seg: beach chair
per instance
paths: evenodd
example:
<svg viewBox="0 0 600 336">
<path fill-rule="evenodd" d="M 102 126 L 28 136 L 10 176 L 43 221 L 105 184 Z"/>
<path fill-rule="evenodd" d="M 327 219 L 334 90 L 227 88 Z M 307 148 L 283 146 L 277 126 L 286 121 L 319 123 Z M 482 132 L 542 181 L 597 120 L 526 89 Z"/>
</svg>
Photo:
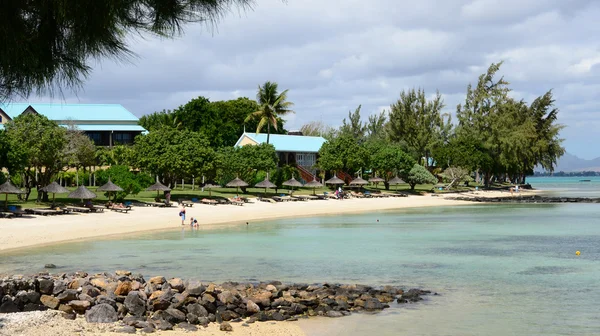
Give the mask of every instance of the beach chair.
<svg viewBox="0 0 600 336">
<path fill-rule="evenodd" d="M 186 200 L 179 200 L 178 202 L 181 206 L 186 207 L 192 207 L 194 203 L 190 201 Z"/>
<path fill-rule="evenodd" d="M 88 213 L 92 210 L 90 208 L 84 207 L 72 206 L 68 206 L 66 208 L 74 212 Z"/>
<path fill-rule="evenodd" d="M 192 197 L 191 202 L 195 203 L 199 203 L 199 202 L 198 198 L 193 198 Z"/>
<path fill-rule="evenodd" d="M 8 206 L 8 212 L 12 214 L 16 217 L 23 217 L 21 216 L 26 212 L 20 209 L 15 206 Z"/>
<path fill-rule="evenodd" d="M 309 199 L 309 197 L 305 195 L 303 195 L 293 196 L 295 195 L 291 196 L 293 198 L 299 201 L 308 201 Z"/>
<path fill-rule="evenodd" d="M 124 213 L 126 213 L 131 210 L 131 207 L 121 207 L 113 206 L 109 209 L 112 211 Z"/>
<path fill-rule="evenodd" d="M 201 200 L 201 202 L 202 204 L 213 205 L 215 206 L 219 204 L 219 202 L 215 200 L 209 199 L 208 199 L 205 198 Z"/>
<path fill-rule="evenodd" d="M 5 218 L 13 218 L 14 216 L 14 214 L 10 212 L 0 212 L 0 217 Z"/>
<path fill-rule="evenodd" d="M 229 204 L 240 206 L 243 206 L 245 202 L 243 200 L 234 198 L 228 198 Z"/>
</svg>

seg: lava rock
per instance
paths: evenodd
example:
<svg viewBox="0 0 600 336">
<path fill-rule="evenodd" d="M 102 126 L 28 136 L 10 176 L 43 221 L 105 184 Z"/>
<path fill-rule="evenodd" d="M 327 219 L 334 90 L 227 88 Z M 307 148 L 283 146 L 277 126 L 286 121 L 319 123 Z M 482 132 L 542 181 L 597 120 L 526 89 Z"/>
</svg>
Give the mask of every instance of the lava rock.
<svg viewBox="0 0 600 336">
<path fill-rule="evenodd" d="M 117 313 L 111 305 L 107 304 L 100 304 L 94 306 L 86 312 L 85 317 L 87 322 L 96 323 L 110 323 L 115 322 L 119 319 Z"/>
<path fill-rule="evenodd" d="M 220 325 L 219 329 L 222 331 L 233 331 L 233 328 L 230 323 L 226 322 L 222 322 Z"/>
<path fill-rule="evenodd" d="M 144 300 L 140 297 L 140 293 L 136 291 L 132 291 L 134 292 L 129 292 L 124 302 L 124 304 L 127 309 L 129 313 L 135 316 L 142 316 L 146 311 L 146 304 Z"/>
</svg>

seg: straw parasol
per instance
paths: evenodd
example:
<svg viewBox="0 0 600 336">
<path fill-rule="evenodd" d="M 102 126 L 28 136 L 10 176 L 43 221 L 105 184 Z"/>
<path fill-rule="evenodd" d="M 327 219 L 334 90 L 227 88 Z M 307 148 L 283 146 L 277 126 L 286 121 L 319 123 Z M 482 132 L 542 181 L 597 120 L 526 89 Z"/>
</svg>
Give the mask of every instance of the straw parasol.
<svg viewBox="0 0 600 336">
<path fill-rule="evenodd" d="M 382 178 L 376 176 L 371 178 L 368 181 L 371 183 L 377 184 L 383 182 L 384 182 L 386 181 Z"/>
<path fill-rule="evenodd" d="M 208 183 L 210 184 L 205 184 L 203 188 L 210 190 L 209 191 L 209 196 L 211 196 L 211 189 L 215 188 L 219 188 L 221 186 L 213 184 Z"/>
<path fill-rule="evenodd" d="M 89 190 L 85 186 L 81 185 L 75 191 L 71 192 L 68 196 L 70 198 L 74 198 L 83 200 L 84 199 L 92 199 L 97 197 L 97 195 Z"/>
<path fill-rule="evenodd" d="M 40 189 L 43 191 L 47 193 L 52 193 L 53 197 L 52 202 L 53 206 L 55 202 L 55 194 L 67 193 L 70 191 L 57 183 L 56 182 L 52 182 L 52 183 Z"/>
<path fill-rule="evenodd" d="M 170 191 L 172 190 L 168 187 L 164 185 L 157 180 L 157 182 L 146 189 L 146 191 L 157 191 L 157 197 L 159 197 L 159 192 L 162 191 Z"/>
<path fill-rule="evenodd" d="M 369 182 L 365 180 L 360 177 L 355 178 L 357 179 L 352 180 L 349 184 L 350 185 L 357 185 L 361 186 L 363 185 L 367 185 Z"/>
<path fill-rule="evenodd" d="M 20 194 L 25 193 L 25 192 L 13 185 L 10 181 L 11 180 L 7 180 L 6 182 L 1 185 L 0 186 L 0 194 L 5 194 L 5 208 L 8 208 L 8 194 Z"/>
<path fill-rule="evenodd" d="M 390 185 L 396 185 L 405 183 L 405 181 L 404 181 L 397 176 L 393 177 L 388 183 Z M 397 186 L 396 189 L 397 191 Z"/>
<path fill-rule="evenodd" d="M 267 191 L 267 188 L 277 188 L 277 186 L 268 179 L 268 177 L 267 176 L 264 180 L 256 184 L 255 183 L 255 187 L 261 188 L 265 188 L 265 195 Z"/>
<path fill-rule="evenodd" d="M 101 191 L 108 192 L 109 194 L 109 202 L 110 200 L 110 193 L 113 192 L 117 192 L 124 191 L 122 188 L 117 185 L 113 184 L 109 177 L 109 179 L 108 182 L 96 190 Z"/>
<path fill-rule="evenodd" d="M 247 187 L 248 185 L 249 184 L 237 177 L 235 179 L 226 184 L 226 187 L 236 187 L 236 191 L 239 191 L 239 187 Z"/>
<path fill-rule="evenodd" d="M 344 181 L 339 178 L 336 176 L 333 177 L 328 180 L 324 182 L 326 183 L 324 184 L 331 184 L 333 185 L 344 184 Z"/>
<path fill-rule="evenodd" d="M 282 183 L 282 185 L 287 186 L 288 186 L 292 187 L 292 191 L 294 187 L 302 187 L 303 185 L 303 184 L 295 179 L 293 175 L 292 178 Z"/>
<path fill-rule="evenodd" d="M 305 184 L 304 187 L 312 187 L 313 189 L 313 195 L 317 194 L 316 193 L 315 189 L 318 187 L 322 187 L 323 185 L 323 184 L 317 181 L 315 177 L 313 180 Z"/>
</svg>

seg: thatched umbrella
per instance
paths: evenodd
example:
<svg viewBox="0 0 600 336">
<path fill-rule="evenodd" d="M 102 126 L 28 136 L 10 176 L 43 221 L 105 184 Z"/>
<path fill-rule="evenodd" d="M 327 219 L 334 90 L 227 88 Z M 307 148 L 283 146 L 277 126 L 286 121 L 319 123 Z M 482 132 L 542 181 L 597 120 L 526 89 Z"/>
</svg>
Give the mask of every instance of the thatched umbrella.
<svg viewBox="0 0 600 336">
<path fill-rule="evenodd" d="M 56 182 L 52 182 L 52 183 L 40 189 L 43 191 L 47 193 L 52 193 L 53 197 L 52 201 L 52 205 L 54 205 L 55 201 L 55 194 L 67 193 L 70 191 L 57 183 Z"/>
<path fill-rule="evenodd" d="M 336 176 L 333 177 L 328 180 L 324 182 L 326 183 L 324 184 L 339 185 L 343 185 L 344 183 L 345 182 Z"/>
<path fill-rule="evenodd" d="M 221 186 L 217 185 L 211 184 L 207 184 L 202 187 L 209 190 L 209 196 L 211 196 L 211 189 L 215 188 L 219 188 Z"/>
<path fill-rule="evenodd" d="M 317 181 L 316 178 L 311 181 L 305 184 L 304 187 L 312 187 L 313 189 L 313 195 L 317 194 L 316 193 L 315 189 L 318 187 L 322 187 L 323 185 L 323 184 Z"/>
<path fill-rule="evenodd" d="M 282 185 L 287 186 L 288 186 L 292 187 L 292 191 L 294 187 L 302 187 L 303 185 L 302 183 L 298 181 L 292 176 L 292 178 L 282 183 Z"/>
<path fill-rule="evenodd" d="M 396 185 L 396 191 L 397 189 L 397 185 L 405 183 L 405 181 L 404 181 L 397 176 L 393 177 L 388 183 L 390 185 Z"/>
<path fill-rule="evenodd" d="M 0 186 L 0 194 L 5 194 L 5 209 L 9 208 L 8 207 L 8 194 L 20 194 L 25 193 L 25 192 L 13 185 L 10 181 L 11 180 L 7 180 L 6 182 L 1 185 Z"/>
<path fill-rule="evenodd" d="M 357 186 L 367 185 L 369 182 L 365 180 L 360 177 L 355 178 L 357 179 L 352 180 L 349 184 L 350 185 L 359 185 Z"/>
<path fill-rule="evenodd" d="M 157 197 L 159 197 L 159 192 L 161 191 L 165 192 L 166 191 L 170 191 L 172 190 L 168 187 L 164 185 L 157 180 L 157 182 L 146 189 L 146 191 L 157 191 Z"/>
<path fill-rule="evenodd" d="M 236 187 L 236 191 L 239 192 L 239 187 L 247 187 L 248 185 L 249 184 L 237 177 L 235 179 L 226 184 L 226 187 Z"/>
<path fill-rule="evenodd" d="M 81 199 L 82 201 L 85 199 L 87 200 L 92 199 L 97 197 L 97 195 L 85 187 L 85 186 L 81 185 L 74 191 L 69 194 L 68 197 L 71 198 Z"/>
<path fill-rule="evenodd" d="M 273 183 L 271 181 L 270 182 L 268 177 L 267 176 L 264 180 L 256 184 L 255 183 L 255 187 L 261 188 L 265 188 L 265 195 L 267 191 L 267 188 L 277 188 L 277 186 Z"/>
<path fill-rule="evenodd" d="M 382 178 L 376 176 L 371 178 L 368 181 L 371 183 L 377 184 L 383 182 L 384 182 L 386 181 Z"/>
<path fill-rule="evenodd" d="M 109 178 L 108 182 L 96 190 L 101 191 L 108 192 L 109 194 L 109 202 L 110 200 L 110 196 L 112 192 L 117 192 L 124 191 L 122 188 L 117 185 L 114 184 Z"/>
</svg>

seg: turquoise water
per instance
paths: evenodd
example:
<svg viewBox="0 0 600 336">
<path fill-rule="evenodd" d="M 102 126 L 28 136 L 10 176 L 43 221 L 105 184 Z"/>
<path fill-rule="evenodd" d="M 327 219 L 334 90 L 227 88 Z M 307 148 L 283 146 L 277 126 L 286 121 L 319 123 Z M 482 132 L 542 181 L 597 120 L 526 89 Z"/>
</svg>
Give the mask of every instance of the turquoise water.
<svg viewBox="0 0 600 336">
<path fill-rule="evenodd" d="M 496 335 L 600 335 L 600 219 L 600 207 L 593 204 L 567 204 L 563 205 L 483 205 L 389 211 L 358 215 L 287 219 L 219 229 L 193 231 L 186 227 L 180 231 L 145 235 L 133 238 L 69 244 L 33 249 L 23 253 L 0 256 L 0 272 L 34 273 L 46 263 L 58 264 L 60 271 L 82 269 L 90 272 L 123 269 L 138 271 L 147 276 L 158 275 L 192 277 L 210 281 L 227 281 L 279 280 L 291 282 L 331 282 L 402 285 L 423 287 L 441 293 L 423 303 L 391 309 L 377 315 L 356 314 L 347 318 L 322 321 L 309 320 L 302 323 L 309 335 Z M 575 257 L 577 249 L 583 253 Z"/>
<path fill-rule="evenodd" d="M 577 197 L 600 197 L 600 177 L 527 177 L 526 182 L 531 184 L 533 188 L 543 190 L 545 195 L 554 196 Z M 581 180 L 591 180 L 589 181 L 583 181 Z"/>
</svg>

